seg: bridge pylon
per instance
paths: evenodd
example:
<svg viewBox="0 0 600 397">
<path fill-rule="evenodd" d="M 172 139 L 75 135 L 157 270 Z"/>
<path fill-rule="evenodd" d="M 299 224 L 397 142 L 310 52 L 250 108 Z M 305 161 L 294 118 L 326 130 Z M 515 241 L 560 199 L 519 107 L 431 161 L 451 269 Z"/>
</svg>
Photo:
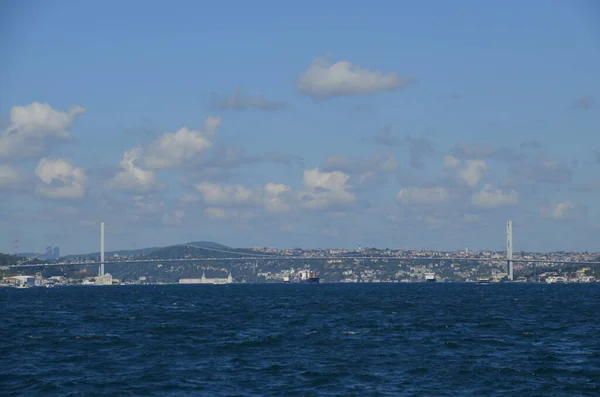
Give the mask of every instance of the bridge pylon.
<svg viewBox="0 0 600 397">
<path fill-rule="evenodd" d="M 513 255 L 512 232 L 512 222 L 510 219 L 506 224 L 506 252 L 507 268 L 508 280 L 513 281 Z"/>
<path fill-rule="evenodd" d="M 99 276 L 102 277 L 104 276 L 105 250 L 105 239 L 104 226 L 104 222 L 100 222 L 100 261 L 99 272 Z"/>
</svg>

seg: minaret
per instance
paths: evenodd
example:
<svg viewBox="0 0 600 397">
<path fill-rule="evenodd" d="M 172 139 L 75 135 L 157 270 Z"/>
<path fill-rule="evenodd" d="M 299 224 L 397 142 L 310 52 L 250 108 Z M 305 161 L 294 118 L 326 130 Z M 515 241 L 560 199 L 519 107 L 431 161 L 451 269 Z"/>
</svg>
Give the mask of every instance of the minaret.
<svg viewBox="0 0 600 397">
<path fill-rule="evenodd" d="M 506 224 L 506 251 L 507 267 L 508 279 L 513 282 L 513 265 L 512 261 L 513 257 L 512 231 L 512 221 L 508 220 Z"/>
</svg>

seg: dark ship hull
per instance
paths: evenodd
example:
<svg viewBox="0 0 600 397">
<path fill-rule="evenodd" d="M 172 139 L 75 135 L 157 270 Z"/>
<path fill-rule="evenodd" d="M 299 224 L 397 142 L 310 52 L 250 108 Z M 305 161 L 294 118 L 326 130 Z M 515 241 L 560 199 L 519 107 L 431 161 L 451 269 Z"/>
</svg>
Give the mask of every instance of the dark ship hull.
<svg viewBox="0 0 600 397">
<path fill-rule="evenodd" d="M 316 284 L 320 283 L 320 278 L 318 277 L 309 277 L 311 278 L 303 279 L 295 279 L 288 281 L 284 281 L 285 283 L 302 284 Z"/>
<path fill-rule="evenodd" d="M 300 272 L 299 276 L 298 276 L 290 281 L 293 283 L 316 284 L 320 283 L 320 279 L 317 274 L 317 273 L 313 271 L 304 270 Z"/>
<path fill-rule="evenodd" d="M 320 278 L 318 277 L 310 277 L 310 278 L 303 280 L 298 281 L 298 282 L 303 283 L 312 284 L 316 284 L 320 283 Z"/>
</svg>

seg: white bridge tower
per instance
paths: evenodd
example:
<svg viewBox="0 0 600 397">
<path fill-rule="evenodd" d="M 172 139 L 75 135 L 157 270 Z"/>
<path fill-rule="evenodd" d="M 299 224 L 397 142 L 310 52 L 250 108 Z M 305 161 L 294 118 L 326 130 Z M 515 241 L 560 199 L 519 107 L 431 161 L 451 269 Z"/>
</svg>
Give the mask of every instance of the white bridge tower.
<svg viewBox="0 0 600 397">
<path fill-rule="evenodd" d="M 507 267 L 508 279 L 513 282 L 513 261 L 512 263 L 513 255 L 512 232 L 512 221 L 508 220 L 506 224 L 506 251 Z"/>
<path fill-rule="evenodd" d="M 104 272 L 105 252 L 105 239 L 104 226 L 104 222 L 101 222 L 100 227 L 100 259 L 99 276 L 102 277 L 104 276 Z"/>
</svg>

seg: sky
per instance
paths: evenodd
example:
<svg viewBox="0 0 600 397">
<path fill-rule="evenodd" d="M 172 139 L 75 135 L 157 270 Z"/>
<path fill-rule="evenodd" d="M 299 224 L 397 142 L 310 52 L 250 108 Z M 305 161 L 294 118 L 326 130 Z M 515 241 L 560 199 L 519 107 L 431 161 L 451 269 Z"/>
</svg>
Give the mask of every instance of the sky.
<svg viewBox="0 0 600 397">
<path fill-rule="evenodd" d="M 62 254 L 99 251 L 99 222 L 106 222 L 106 250 L 162 246 L 193 241 L 212 241 L 234 247 L 377 248 L 452 250 L 505 249 L 505 221 L 512 220 L 515 251 L 600 251 L 600 5 L 592 0 L 473 1 L 469 0 L 281 2 L 277 1 L 108 1 L 96 2 L 25 0 L 0 4 L 0 252 L 42 252 L 47 245 L 60 246 Z"/>
</svg>

